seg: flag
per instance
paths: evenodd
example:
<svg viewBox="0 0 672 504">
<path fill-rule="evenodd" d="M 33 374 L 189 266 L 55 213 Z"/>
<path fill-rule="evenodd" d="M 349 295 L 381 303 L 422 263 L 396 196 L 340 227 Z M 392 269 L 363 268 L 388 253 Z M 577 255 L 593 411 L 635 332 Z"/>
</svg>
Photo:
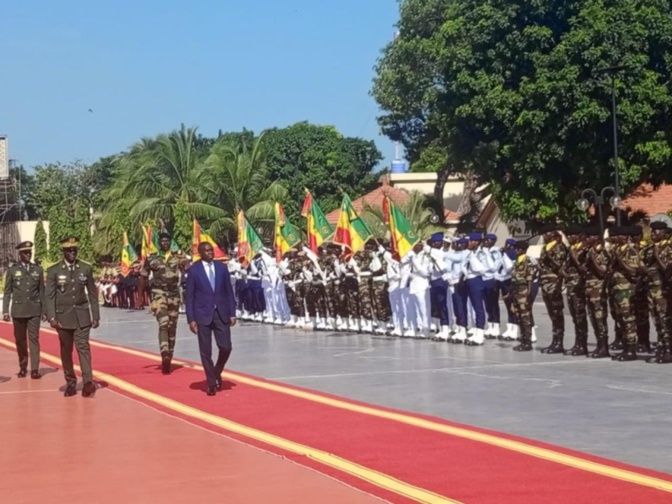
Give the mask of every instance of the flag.
<svg viewBox="0 0 672 504">
<path fill-rule="evenodd" d="M 307 234 L 308 248 L 315 253 L 320 245 L 334 234 L 334 230 L 319 206 L 313 199 L 312 194 L 306 189 L 306 196 L 301 213 L 301 215 L 307 219 Z"/>
<path fill-rule="evenodd" d="M 275 231 L 274 242 L 276 259 L 277 263 L 282 261 L 282 256 L 289 250 L 295 247 L 300 243 L 301 239 L 299 230 L 292 224 L 288 221 L 285 215 L 281 204 L 276 202 L 275 207 Z"/>
<path fill-rule="evenodd" d="M 349 252 L 354 254 L 362 248 L 369 239 L 373 237 L 373 234 L 368 226 L 357 213 L 354 208 L 352 202 L 347 194 L 344 194 L 343 198 L 338 222 L 333 241 L 336 244 L 344 246 L 349 249 Z"/>
<path fill-rule="evenodd" d="M 142 232 L 141 258 L 143 261 L 150 255 L 158 253 L 158 244 L 155 240 L 154 233 L 149 225 L 141 225 Z"/>
<path fill-rule="evenodd" d="M 383 204 L 383 210 L 385 223 L 389 225 L 391 240 L 391 245 L 392 253 L 401 259 L 418 243 L 419 239 L 418 235 L 414 232 L 411 226 L 402 211 L 393 204 L 389 197 L 385 197 Z"/>
<path fill-rule="evenodd" d="M 241 210 L 238 215 L 238 258 L 243 266 L 247 266 L 258 252 L 263 248 L 263 242 L 257 233 L 247 220 L 243 211 Z"/>
<path fill-rule="evenodd" d="M 194 218 L 193 223 L 192 255 L 192 261 L 194 262 L 200 260 L 200 256 L 198 252 L 198 247 L 200 243 L 208 243 L 214 248 L 214 259 L 219 260 L 226 261 L 228 257 L 217 244 L 211 236 L 202 231 L 199 223 Z"/>
<path fill-rule="evenodd" d="M 131 265 L 138 259 L 136 251 L 129 243 L 126 231 L 123 234 L 123 243 L 121 257 L 121 262 L 120 267 L 122 276 L 125 277 L 129 274 L 131 269 Z"/>
</svg>

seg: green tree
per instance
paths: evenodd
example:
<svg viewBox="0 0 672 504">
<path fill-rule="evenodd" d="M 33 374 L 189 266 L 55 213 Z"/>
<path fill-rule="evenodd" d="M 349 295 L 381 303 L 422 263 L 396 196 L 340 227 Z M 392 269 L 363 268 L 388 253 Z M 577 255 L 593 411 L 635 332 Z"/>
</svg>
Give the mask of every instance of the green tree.
<svg viewBox="0 0 672 504">
<path fill-rule="evenodd" d="M 37 220 L 36 227 L 34 237 L 34 245 L 35 257 L 43 260 L 49 257 L 48 251 L 48 247 L 47 236 L 42 220 Z"/>
<path fill-rule="evenodd" d="M 505 217 L 532 220 L 571 216 L 579 191 L 586 187 L 600 188 L 613 182 L 611 127 L 611 80 L 595 70 L 617 65 L 627 67 L 614 78 L 619 105 L 619 168 L 625 190 L 647 179 L 655 184 L 672 178 L 672 136 L 668 125 L 672 104 L 672 5 L 665 0 L 605 2 L 601 0 L 540 1 L 506 0 L 403 0 L 400 4 L 399 37 L 385 48 L 377 66 L 372 93 L 385 112 L 378 120 L 386 135 L 405 144 L 411 163 L 421 160 L 423 150 L 434 145 L 445 150 L 446 156 L 437 181 L 437 194 L 450 173 L 469 174 L 469 190 L 487 181 Z"/>
<path fill-rule="evenodd" d="M 373 189 L 377 183 L 377 177 L 372 171 L 383 157 L 373 142 L 357 138 L 344 137 L 332 126 L 322 126 L 301 122 L 285 128 L 273 128 L 265 132 L 264 143 L 265 159 L 269 169 L 270 180 L 285 182 L 289 191 L 289 196 L 285 206 L 285 211 L 290 218 L 296 219 L 305 195 L 304 188 L 309 188 L 326 213 L 340 206 L 339 188 L 345 191 L 354 199 Z"/>
<path fill-rule="evenodd" d="M 35 169 L 33 192 L 26 203 L 34 208 L 38 218 L 44 220 L 48 219 L 50 213 L 53 208 L 66 204 L 74 200 L 88 203 L 90 199 L 90 192 L 83 182 L 84 173 L 87 167 L 80 162 L 63 165 L 59 163 L 43 165 Z"/>
<path fill-rule="evenodd" d="M 60 241 L 69 237 L 76 237 L 79 241 L 79 251 L 78 258 L 90 262 L 94 261 L 93 245 L 91 233 L 91 228 L 90 209 L 86 204 L 78 200 L 73 200 L 67 204 L 54 206 L 49 213 L 50 230 L 49 241 L 49 257 L 51 261 L 55 262 L 61 259 L 62 255 L 61 252 Z"/>
<path fill-rule="evenodd" d="M 120 204 L 129 210 L 128 226 L 137 230 L 140 224 L 149 220 L 162 221 L 171 230 L 179 246 L 186 249 L 191 245 L 192 226 L 191 219 L 210 221 L 226 217 L 226 213 L 216 204 L 203 202 L 201 196 L 203 188 L 201 179 L 203 175 L 201 167 L 204 160 L 204 149 L 196 147 L 199 141 L 195 128 L 187 128 L 183 125 L 180 130 L 159 136 L 155 139 L 144 139 L 132 147 L 129 153 L 121 157 L 114 183 L 105 196 L 106 205 L 102 214 L 114 213 L 114 207 Z M 115 230 L 107 224 L 104 229 Z"/>
<path fill-rule="evenodd" d="M 424 240 L 429 238 L 432 233 L 445 231 L 443 228 L 431 223 L 430 219 L 434 212 L 431 209 L 429 205 L 430 202 L 426 195 L 418 191 L 412 191 L 407 201 L 398 207 L 404 214 L 408 221 L 412 229 L 416 230 L 420 238 Z M 365 204 L 362 213 L 362 218 L 367 222 L 377 239 L 390 239 L 389 228 L 385 222 L 382 207 Z"/>
</svg>

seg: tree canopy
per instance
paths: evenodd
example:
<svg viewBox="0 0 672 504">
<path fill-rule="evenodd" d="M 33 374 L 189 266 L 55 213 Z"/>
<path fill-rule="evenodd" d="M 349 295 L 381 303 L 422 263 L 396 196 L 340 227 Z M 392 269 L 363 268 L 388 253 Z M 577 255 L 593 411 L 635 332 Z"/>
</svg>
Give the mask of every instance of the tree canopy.
<svg viewBox="0 0 672 504">
<path fill-rule="evenodd" d="M 672 179 L 672 128 L 668 125 L 672 104 L 672 5 L 667 0 L 623 0 L 608 2 L 601 0 L 401 0 L 398 38 L 385 48 L 378 63 L 372 93 L 384 111 L 378 122 L 387 136 L 404 144 L 412 165 L 439 171 L 439 185 L 449 173 L 474 173 L 480 183 L 487 182 L 505 217 L 531 221 L 570 216 L 580 190 L 587 187 L 599 189 L 614 182 L 610 76 L 598 71 L 607 67 L 626 66 L 614 79 L 618 103 L 619 165 L 624 190 L 646 180 L 656 183 Z M 436 154 L 446 153 L 440 164 Z"/>
</svg>

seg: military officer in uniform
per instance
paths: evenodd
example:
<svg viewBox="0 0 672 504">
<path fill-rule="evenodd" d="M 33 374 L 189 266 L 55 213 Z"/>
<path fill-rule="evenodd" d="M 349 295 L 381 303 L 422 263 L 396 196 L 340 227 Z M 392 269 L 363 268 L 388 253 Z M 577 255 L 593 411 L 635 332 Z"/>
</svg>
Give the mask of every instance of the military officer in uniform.
<svg viewBox="0 0 672 504">
<path fill-rule="evenodd" d="M 75 395 L 77 382 L 72 358 L 73 344 L 77 351 L 84 384 L 81 396 L 88 397 L 95 393 L 96 388 L 93 382 L 89 337 L 90 329 L 98 327 L 100 318 L 98 298 L 92 267 L 88 264 L 77 259 L 78 251 L 78 238 L 70 237 L 61 241 L 63 260 L 50 267 L 47 272 L 46 299 L 47 317 L 52 327 L 57 330 L 59 336 L 62 365 L 67 385 L 64 394 L 67 397 Z"/>
<path fill-rule="evenodd" d="M 156 317 L 159 327 L 159 341 L 162 360 L 162 374 L 171 374 L 171 364 L 175 345 L 180 303 L 180 264 L 183 258 L 181 253 L 175 253 L 171 251 L 172 240 L 170 235 L 164 232 L 159 235 L 159 244 L 160 250 L 147 258 L 142 269 L 138 287 L 139 297 L 142 299 L 150 272 L 152 276 L 152 290 L 151 311 Z"/>
<path fill-rule="evenodd" d="M 31 378 L 36 379 L 42 378 L 39 369 L 40 353 L 39 334 L 40 318 L 46 321 L 46 313 L 44 281 L 43 269 L 31 262 L 33 243 L 28 240 L 19 244 L 16 248 L 19 255 L 19 261 L 7 270 L 5 281 L 3 304 L 3 321 L 8 322 L 13 319 L 14 333 L 20 369 L 17 377 L 22 378 L 27 376 L 28 355 L 30 350 Z"/>
</svg>

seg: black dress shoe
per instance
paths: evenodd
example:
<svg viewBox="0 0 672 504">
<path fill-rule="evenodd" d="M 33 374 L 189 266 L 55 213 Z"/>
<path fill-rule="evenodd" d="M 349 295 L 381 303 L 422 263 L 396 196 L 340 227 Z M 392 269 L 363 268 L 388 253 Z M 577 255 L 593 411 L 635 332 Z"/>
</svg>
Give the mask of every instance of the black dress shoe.
<svg viewBox="0 0 672 504">
<path fill-rule="evenodd" d="M 27 370 L 25 369 L 20 369 L 19 373 L 17 374 L 18 378 L 25 378 L 27 375 Z"/>
<path fill-rule="evenodd" d="M 76 395 L 77 391 L 76 390 L 76 384 L 68 384 L 64 392 L 64 396 L 66 397 L 70 397 Z"/>
<path fill-rule="evenodd" d="M 215 396 L 216 394 L 216 387 L 210 386 L 207 389 L 207 395 L 210 396 Z"/>
<path fill-rule="evenodd" d="M 221 378 L 217 378 L 215 382 L 215 386 L 218 391 L 221 391 L 222 389 L 222 382 Z"/>
<path fill-rule="evenodd" d="M 42 375 L 41 374 L 38 370 L 34 370 L 32 371 L 31 372 L 31 379 L 40 379 Z"/>
<path fill-rule="evenodd" d="M 86 382 L 83 387 L 82 392 L 82 396 L 85 397 L 90 397 L 94 395 L 96 391 L 96 387 L 94 383 L 92 382 Z"/>
</svg>

